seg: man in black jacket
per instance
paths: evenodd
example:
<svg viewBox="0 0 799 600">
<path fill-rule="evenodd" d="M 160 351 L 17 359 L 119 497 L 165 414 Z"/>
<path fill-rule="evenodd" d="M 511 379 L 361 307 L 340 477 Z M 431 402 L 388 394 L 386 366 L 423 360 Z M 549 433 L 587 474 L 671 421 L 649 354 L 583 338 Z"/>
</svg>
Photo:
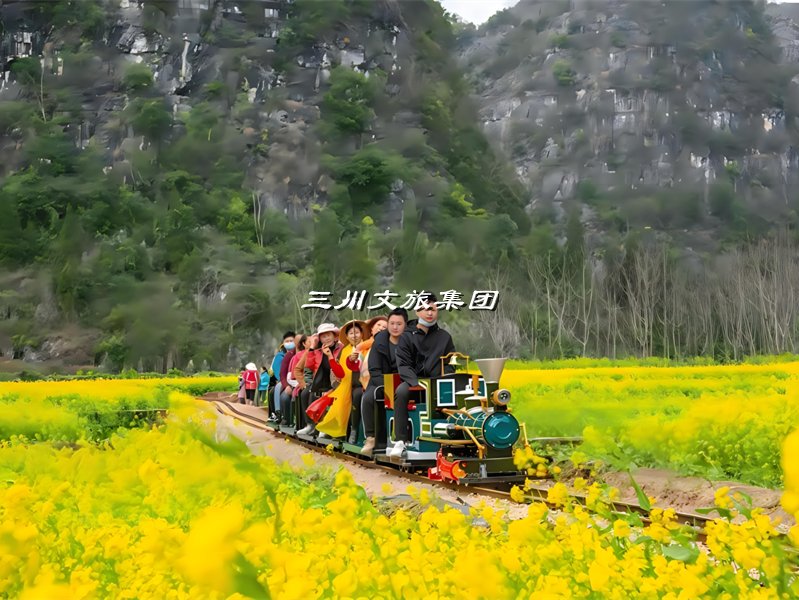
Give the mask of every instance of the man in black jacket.
<svg viewBox="0 0 799 600">
<path fill-rule="evenodd" d="M 397 367 L 402 382 L 395 391 L 394 406 L 394 446 L 387 451 L 388 456 L 400 457 L 406 448 L 406 443 L 410 442 L 408 428 L 408 403 L 410 396 L 410 388 L 418 385 L 418 378 L 438 377 L 442 375 L 440 357 L 456 350 L 449 333 L 437 325 L 438 314 L 437 299 L 434 294 L 428 293 L 419 297 L 425 303 L 420 310 L 416 310 L 417 320 L 410 321 L 397 346 L 396 353 Z M 454 373 L 454 367 L 446 364 L 444 373 Z"/>
<path fill-rule="evenodd" d="M 366 439 L 361 454 L 372 456 L 376 442 L 375 399 L 376 389 L 383 385 L 383 375 L 397 373 L 396 354 L 397 345 L 406 328 L 408 320 L 408 312 L 403 308 L 395 308 L 388 316 L 386 329 L 376 334 L 368 356 L 369 381 L 362 398 L 361 409 Z"/>
</svg>

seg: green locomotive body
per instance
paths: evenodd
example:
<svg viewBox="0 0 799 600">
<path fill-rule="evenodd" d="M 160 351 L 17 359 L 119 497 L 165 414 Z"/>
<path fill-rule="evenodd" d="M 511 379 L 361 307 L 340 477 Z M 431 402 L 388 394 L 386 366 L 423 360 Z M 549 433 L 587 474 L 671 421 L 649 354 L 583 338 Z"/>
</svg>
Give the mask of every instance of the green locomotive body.
<svg viewBox="0 0 799 600">
<path fill-rule="evenodd" d="M 513 458 L 514 449 L 520 443 L 526 444 L 526 435 L 522 436 L 524 429 L 509 409 L 510 392 L 498 386 L 506 358 L 495 358 L 474 361 L 482 373 L 460 372 L 427 379 L 419 379 L 419 386 L 413 388 L 408 413 L 412 441 L 401 458 L 375 454 L 377 462 L 398 464 L 402 468 L 416 470 L 427 468 L 430 479 L 449 481 L 465 485 L 495 482 L 523 482 L 526 474 L 515 466 Z M 400 382 L 399 375 L 385 375 L 382 393 L 383 411 L 377 410 L 378 419 L 385 419 L 386 445 L 393 444 L 394 416 L 393 403 L 394 391 Z"/>
</svg>

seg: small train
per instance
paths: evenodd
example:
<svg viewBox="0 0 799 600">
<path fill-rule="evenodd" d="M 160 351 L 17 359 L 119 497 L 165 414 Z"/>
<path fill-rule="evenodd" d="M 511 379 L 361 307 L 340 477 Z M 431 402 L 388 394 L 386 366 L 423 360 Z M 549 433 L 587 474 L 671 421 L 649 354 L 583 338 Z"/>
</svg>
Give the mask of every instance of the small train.
<svg viewBox="0 0 799 600">
<path fill-rule="evenodd" d="M 514 448 L 528 444 L 525 424 L 519 422 L 508 408 L 512 393 L 498 386 L 507 358 L 495 358 L 474 360 L 480 372 L 469 372 L 469 356 L 454 351 L 441 358 L 442 376 L 419 379 L 419 386 L 412 387 L 408 410 L 408 425 L 412 440 L 401 457 L 386 456 L 386 448 L 393 445 L 394 415 L 393 403 L 394 391 L 401 381 L 398 374 L 385 375 L 375 394 L 377 404 L 375 415 L 376 445 L 371 459 L 360 452 L 365 441 L 361 430 L 356 445 L 342 439 L 318 438 L 297 433 L 299 416 L 294 410 L 292 426 L 282 426 L 271 420 L 268 425 L 286 435 L 324 446 L 333 445 L 334 449 L 391 466 L 405 472 L 424 473 L 432 480 L 449 482 L 461 485 L 479 485 L 524 482 L 526 473 L 514 465 Z M 457 357 L 466 360 L 466 371 L 444 374 L 444 361 L 449 359 L 448 365 L 458 366 Z"/>
</svg>

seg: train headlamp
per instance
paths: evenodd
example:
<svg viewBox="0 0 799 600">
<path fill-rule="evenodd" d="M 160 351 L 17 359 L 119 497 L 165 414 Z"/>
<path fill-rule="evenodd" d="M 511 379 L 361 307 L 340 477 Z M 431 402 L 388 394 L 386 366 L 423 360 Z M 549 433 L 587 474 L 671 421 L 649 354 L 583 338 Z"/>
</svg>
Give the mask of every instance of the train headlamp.
<svg viewBox="0 0 799 600">
<path fill-rule="evenodd" d="M 492 393 L 491 398 L 493 403 L 498 406 L 506 406 L 510 401 L 511 397 L 511 393 L 506 389 L 498 389 Z"/>
</svg>

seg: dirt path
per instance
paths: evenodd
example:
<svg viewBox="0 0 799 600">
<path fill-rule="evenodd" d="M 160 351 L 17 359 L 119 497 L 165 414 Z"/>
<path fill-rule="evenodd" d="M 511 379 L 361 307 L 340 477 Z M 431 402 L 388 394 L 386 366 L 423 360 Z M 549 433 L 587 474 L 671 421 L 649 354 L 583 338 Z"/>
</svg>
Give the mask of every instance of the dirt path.
<svg viewBox="0 0 799 600">
<path fill-rule="evenodd" d="M 762 508 L 764 513 L 788 526 L 793 525 L 795 521 L 792 516 L 785 512 L 780 505 L 781 491 L 747 485 L 731 481 L 711 481 L 703 478 L 682 476 L 663 469 L 642 469 L 633 472 L 634 479 L 647 495 L 655 498 L 657 507 L 670 507 L 682 512 L 696 512 L 697 508 L 713 507 L 715 490 L 725 486 L 729 487 L 731 493 L 738 491 L 751 497 L 753 506 Z M 603 475 L 603 480 L 620 490 L 620 500 L 636 502 L 636 495 L 628 474 L 615 472 Z M 717 516 L 716 512 L 710 516 Z"/>
<path fill-rule="evenodd" d="M 303 461 L 303 454 L 312 456 L 317 466 L 335 471 L 342 467 L 349 470 L 355 482 L 362 486 L 369 496 L 374 498 L 406 494 L 406 489 L 410 484 L 419 490 L 426 489 L 430 495 L 454 506 L 476 506 L 482 501 L 492 508 L 505 511 L 509 519 L 520 519 L 527 515 L 528 507 L 509 501 L 446 489 L 434 485 L 403 478 L 399 473 L 395 475 L 382 470 L 341 461 L 335 457 L 308 450 L 300 444 L 271 432 L 257 429 L 226 415 L 217 414 L 217 435 L 221 438 L 232 435 L 244 441 L 255 455 L 268 456 L 279 462 L 288 464 L 295 469 L 303 469 L 308 468 Z M 263 409 L 250 406 L 237 404 L 235 409 L 263 419 L 266 413 Z"/>
<path fill-rule="evenodd" d="M 295 468 L 304 468 L 302 455 L 311 454 L 318 466 L 335 470 L 342 466 L 351 472 L 355 481 L 371 496 L 402 495 L 409 484 L 419 489 L 427 489 L 429 493 L 455 505 L 476 505 L 482 500 L 496 509 L 505 510 L 511 519 L 522 518 L 527 515 L 527 506 L 508 501 L 450 490 L 433 485 L 409 480 L 387 472 L 341 461 L 334 457 L 311 451 L 292 441 L 272 433 L 259 430 L 241 423 L 236 425 L 230 417 L 219 415 L 219 427 L 245 441 L 254 454 L 269 456 L 281 462 L 286 462 Z M 728 485 L 731 491 L 740 491 L 750 496 L 754 506 L 763 508 L 765 513 L 782 524 L 782 530 L 796 523 L 780 506 L 781 491 L 756 487 L 728 481 L 711 481 L 697 477 L 687 477 L 662 469 L 637 469 L 632 475 L 647 495 L 655 498 L 655 506 L 674 509 L 686 513 L 695 513 L 698 508 L 713 507 L 715 490 Z M 603 481 L 620 490 L 619 500 L 637 504 L 636 494 L 626 473 L 610 472 L 602 474 Z M 264 419 L 266 410 L 248 405 L 236 404 L 236 410 Z M 223 393 L 206 394 L 206 399 L 217 399 L 236 402 L 235 394 Z M 549 487 L 554 481 L 537 481 L 539 487 Z M 573 477 L 561 479 L 566 485 L 571 487 Z M 392 491 L 387 494 L 383 485 L 389 485 Z"/>
</svg>

